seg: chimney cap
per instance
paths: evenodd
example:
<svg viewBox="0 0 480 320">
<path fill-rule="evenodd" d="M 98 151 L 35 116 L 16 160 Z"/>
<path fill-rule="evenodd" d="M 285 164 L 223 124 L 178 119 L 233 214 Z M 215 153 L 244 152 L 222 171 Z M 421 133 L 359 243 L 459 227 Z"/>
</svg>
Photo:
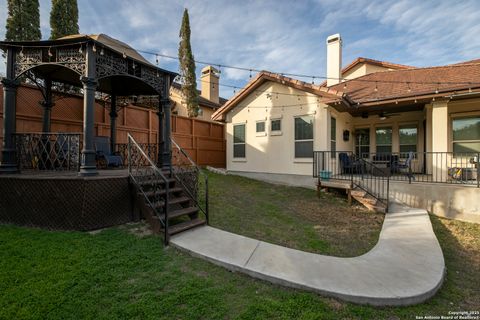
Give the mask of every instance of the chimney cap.
<svg viewBox="0 0 480 320">
<path fill-rule="evenodd" d="M 212 74 L 218 76 L 218 75 L 220 72 L 219 70 L 210 65 L 209 65 L 205 67 L 201 70 L 202 77 L 203 75 Z"/>
<path fill-rule="evenodd" d="M 328 36 L 326 41 L 327 43 L 328 44 L 333 42 L 340 41 L 341 43 L 341 37 L 339 33 L 338 33 L 336 34 L 335 34 Z"/>
</svg>

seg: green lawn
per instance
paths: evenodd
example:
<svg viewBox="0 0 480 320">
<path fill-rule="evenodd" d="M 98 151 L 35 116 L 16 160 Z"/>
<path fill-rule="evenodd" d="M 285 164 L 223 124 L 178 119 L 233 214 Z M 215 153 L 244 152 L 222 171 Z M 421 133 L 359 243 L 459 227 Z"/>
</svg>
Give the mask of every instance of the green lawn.
<svg viewBox="0 0 480 320">
<path fill-rule="evenodd" d="M 93 234 L 77 232 L 54 232 L 10 226 L 0 226 L 0 319 L 17 319 L 26 318 L 47 319 L 84 318 L 101 319 L 122 318 L 151 319 L 392 319 L 415 319 L 415 315 L 447 315 L 449 310 L 478 310 L 480 305 L 480 225 L 431 217 L 435 231 L 444 251 L 448 270 L 446 282 L 438 295 L 426 303 L 417 306 L 400 308 L 378 308 L 355 305 L 320 296 L 316 294 L 284 288 L 229 271 L 183 253 L 171 248 L 163 249 L 160 236 L 136 236 L 139 225 L 130 225 L 109 229 Z M 314 244 L 308 249 L 312 251 L 328 251 L 349 254 L 325 239 L 325 248 Z M 308 190 L 285 188 L 295 198 L 315 199 Z M 218 192 L 228 192 L 217 180 L 224 178 L 216 176 L 211 179 L 213 196 Z M 223 205 L 213 200 L 212 222 L 219 227 L 221 218 L 215 207 Z M 257 226 L 252 222 L 247 225 L 250 233 L 262 235 L 262 222 Z M 339 215 L 345 207 L 343 201 L 324 194 L 324 201 L 339 202 Z M 288 241 L 298 247 L 308 246 L 308 241 Z M 266 236 L 278 243 L 281 236 L 265 232 Z M 243 206 L 239 213 L 249 212 L 250 204 L 240 202 Z M 276 223 L 283 224 L 292 222 L 281 217 Z M 247 220 L 254 219 L 255 213 L 250 213 Z M 241 188 L 232 184 L 230 191 Z M 296 216 L 294 220 L 303 218 L 304 214 Z M 230 208 L 232 214 L 238 211 Z"/>
<path fill-rule="evenodd" d="M 211 225 L 224 230 L 273 243 L 301 250 L 337 256 L 357 256 L 367 252 L 377 243 L 383 221 L 384 215 L 367 211 L 363 206 L 348 206 L 346 196 L 340 197 L 330 194 L 322 193 L 317 197 L 316 192 L 309 189 L 276 185 L 232 175 L 225 176 L 209 173 L 210 191 Z"/>
</svg>

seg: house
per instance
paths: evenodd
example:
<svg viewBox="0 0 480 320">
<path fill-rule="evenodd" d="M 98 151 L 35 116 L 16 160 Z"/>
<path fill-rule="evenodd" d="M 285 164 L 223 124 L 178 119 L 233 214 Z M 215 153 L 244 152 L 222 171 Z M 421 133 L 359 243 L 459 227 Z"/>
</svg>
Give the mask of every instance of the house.
<svg viewBox="0 0 480 320">
<path fill-rule="evenodd" d="M 341 39 L 338 34 L 327 38 L 327 84 L 315 85 L 266 71 L 261 72 L 214 114 L 212 119 L 226 122 L 227 138 L 227 171 L 265 180 L 312 187 L 318 182 L 311 177 L 321 176 L 320 170 L 339 178 L 346 166 L 341 159 L 340 153 L 346 153 L 351 161 L 362 162 L 361 167 L 384 171 L 389 177 L 389 191 L 386 197 L 399 199 L 413 206 L 425 208 L 439 215 L 480 222 L 479 160 L 480 154 L 480 62 L 476 60 L 445 66 L 417 68 L 362 58 L 341 70 Z"/>
<path fill-rule="evenodd" d="M 227 100 L 219 96 L 219 70 L 211 66 L 205 66 L 201 72 L 201 90 L 198 90 L 199 98 L 199 113 L 196 119 L 208 121 L 212 121 L 211 117 L 215 111 L 228 101 Z M 173 81 L 170 91 L 170 98 L 173 103 L 172 113 L 181 116 L 188 117 L 188 112 L 186 106 L 182 100 L 181 84 Z"/>
</svg>

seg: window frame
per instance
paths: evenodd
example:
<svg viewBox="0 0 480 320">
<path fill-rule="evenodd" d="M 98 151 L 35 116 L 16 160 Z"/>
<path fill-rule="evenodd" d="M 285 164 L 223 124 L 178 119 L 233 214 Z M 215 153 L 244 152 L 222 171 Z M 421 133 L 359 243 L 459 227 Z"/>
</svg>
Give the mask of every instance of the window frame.
<svg viewBox="0 0 480 320">
<path fill-rule="evenodd" d="M 273 135 L 281 135 L 282 133 L 282 119 L 280 118 L 274 118 L 270 119 L 270 134 Z M 280 124 L 280 129 L 277 130 L 273 129 L 273 124 L 271 124 L 275 121 L 278 121 Z"/>
<path fill-rule="evenodd" d="M 256 136 L 265 136 L 267 135 L 266 120 L 257 120 L 255 123 L 255 130 Z M 258 124 L 260 124 L 263 123 L 263 131 L 258 131 Z"/>
<path fill-rule="evenodd" d="M 313 155 L 315 131 L 315 127 L 314 122 L 315 124 L 315 119 L 314 114 L 304 114 L 302 115 L 298 115 L 293 117 L 294 121 L 293 120 L 294 128 L 293 136 L 294 140 L 294 159 L 297 160 L 313 160 Z M 297 118 L 301 118 L 304 117 L 310 117 L 312 121 L 311 123 L 312 131 L 312 138 L 310 139 L 296 139 L 296 120 Z M 312 142 L 312 155 L 307 157 L 298 157 L 296 153 L 296 143 L 299 142 Z"/>
<path fill-rule="evenodd" d="M 398 127 L 398 136 L 399 154 L 400 158 L 407 158 L 410 151 L 414 152 L 415 157 L 418 152 L 419 142 L 419 129 L 417 124 L 403 124 Z M 409 143 L 407 144 L 402 144 L 401 140 L 401 136 L 400 131 L 403 129 L 416 129 L 416 140 L 415 145 Z M 403 151 L 401 150 L 403 145 L 404 146 L 415 146 L 415 150 Z"/>
<path fill-rule="evenodd" d="M 233 124 L 233 130 L 232 145 L 233 153 L 232 151 L 233 159 L 236 160 L 242 160 L 246 159 L 246 138 L 247 128 L 246 123 L 236 123 L 238 124 Z M 235 142 L 235 127 L 237 127 L 238 126 L 242 126 L 244 127 L 244 131 L 243 142 Z M 235 156 L 235 146 L 237 145 L 243 145 L 244 147 L 244 153 L 243 151 L 244 156 L 243 157 L 239 157 Z"/>
<path fill-rule="evenodd" d="M 371 149 L 371 128 L 369 127 L 357 127 L 359 128 L 355 128 L 355 153 L 360 157 L 367 159 L 370 157 Z M 359 133 L 357 132 L 365 130 L 368 132 L 368 144 L 359 144 L 358 145 L 357 140 Z M 362 152 L 363 147 L 364 148 L 367 147 L 368 151 L 369 152 Z"/>
<path fill-rule="evenodd" d="M 454 157 L 455 157 L 459 156 L 456 154 L 462 154 L 462 153 L 466 154 L 466 152 L 455 152 L 455 143 L 469 143 L 473 142 L 476 143 L 480 143 L 480 136 L 479 139 L 471 139 L 455 140 L 454 137 L 454 121 L 456 120 L 471 119 L 480 119 L 480 114 L 475 113 L 473 114 L 461 114 L 453 116 L 452 115 L 451 122 L 451 146 Z M 479 152 L 480 154 L 480 149 L 479 151 L 471 151 L 472 153 Z"/>
<path fill-rule="evenodd" d="M 330 146 L 331 158 L 336 158 L 336 149 L 337 151 L 336 145 L 337 127 L 336 122 L 336 118 L 332 116 L 330 116 Z M 332 125 L 335 124 L 334 126 Z M 334 135 L 333 137 L 331 136 Z"/>
<path fill-rule="evenodd" d="M 375 154 L 379 154 L 377 153 L 384 154 L 392 154 L 393 152 L 393 126 L 389 125 L 391 126 L 383 126 L 375 127 Z M 389 129 L 390 131 L 390 144 L 378 144 L 377 133 L 378 130 L 382 130 L 384 129 Z M 388 152 L 379 152 L 378 149 L 379 145 L 380 147 L 384 147 L 388 146 L 390 147 L 390 151 Z"/>
</svg>

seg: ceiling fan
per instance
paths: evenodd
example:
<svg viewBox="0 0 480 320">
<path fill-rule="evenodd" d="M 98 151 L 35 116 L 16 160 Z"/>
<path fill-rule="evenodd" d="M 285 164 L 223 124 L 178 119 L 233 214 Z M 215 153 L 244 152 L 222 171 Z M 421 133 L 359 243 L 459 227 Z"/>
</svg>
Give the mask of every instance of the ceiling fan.
<svg viewBox="0 0 480 320">
<path fill-rule="evenodd" d="M 384 111 L 380 112 L 378 116 L 379 116 L 380 120 L 385 120 L 391 117 L 395 116 L 399 116 L 401 114 L 397 113 L 393 113 L 383 112 Z"/>
</svg>

